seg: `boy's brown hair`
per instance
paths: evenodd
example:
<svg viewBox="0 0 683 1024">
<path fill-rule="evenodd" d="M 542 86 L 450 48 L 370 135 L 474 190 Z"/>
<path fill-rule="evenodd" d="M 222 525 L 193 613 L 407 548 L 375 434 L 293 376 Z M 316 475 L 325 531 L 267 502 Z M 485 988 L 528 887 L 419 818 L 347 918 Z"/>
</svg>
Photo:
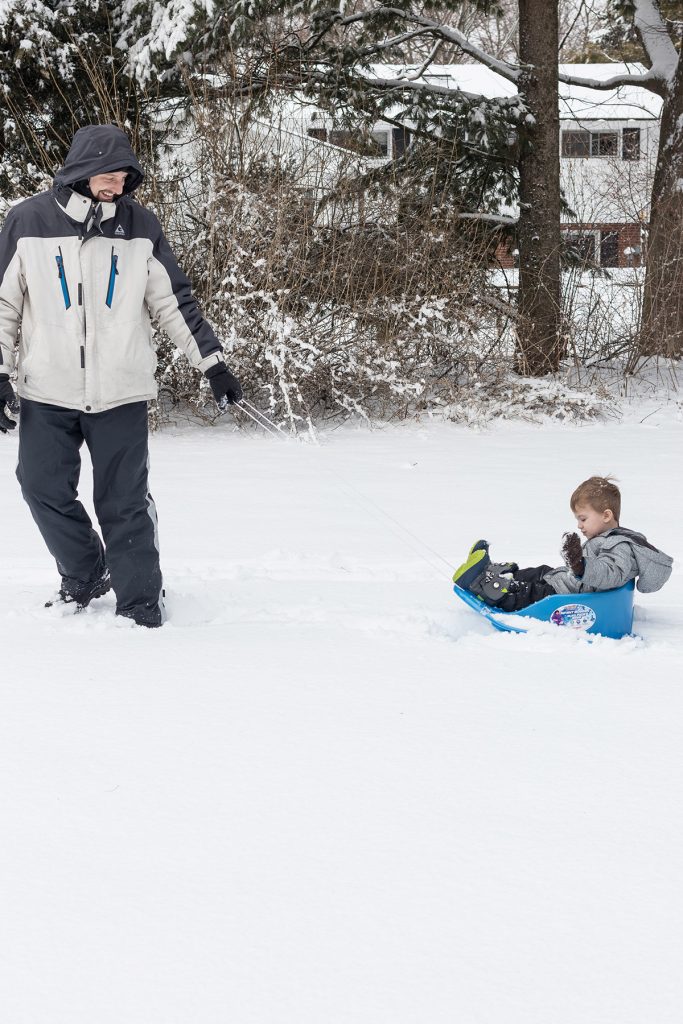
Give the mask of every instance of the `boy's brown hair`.
<svg viewBox="0 0 683 1024">
<path fill-rule="evenodd" d="M 617 523 L 619 523 L 621 506 L 621 493 L 612 478 L 594 476 L 581 483 L 572 494 L 570 500 L 570 506 L 573 512 L 580 505 L 588 505 L 596 511 L 601 513 L 610 509 Z"/>
</svg>

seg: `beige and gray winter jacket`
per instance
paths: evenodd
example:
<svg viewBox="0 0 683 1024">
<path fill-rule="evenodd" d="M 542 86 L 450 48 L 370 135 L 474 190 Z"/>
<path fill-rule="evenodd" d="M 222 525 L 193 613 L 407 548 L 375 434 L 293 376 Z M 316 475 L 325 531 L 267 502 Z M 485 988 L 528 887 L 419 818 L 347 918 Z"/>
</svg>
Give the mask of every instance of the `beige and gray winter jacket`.
<svg viewBox="0 0 683 1024">
<path fill-rule="evenodd" d="M 11 208 L 0 236 L 0 374 L 17 370 L 17 390 L 21 398 L 94 413 L 156 396 L 156 357 L 152 339 L 151 318 L 155 318 L 194 367 L 204 371 L 224 360 L 220 343 L 198 308 L 187 277 L 180 271 L 157 218 L 129 195 L 142 182 L 143 174 L 124 133 L 113 126 L 89 126 L 77 132 L 63 169 L 57 174 L 53 188 Z M 114 203 L 95 203 L 79 191 L 92 175 L 122 169 L 129 171 L 125 193 Z"/>
<path fill-rule="evenodd" d="M 585 567 L 583 575 L 579 577 L 564 567 L 553 569 L 543 577 L 558 594 L 565 594 L 595 592 L 618 588 L 631 580 L 637 579 L 636 587 L 639 591 L 645 593 L 657 591 L 666 583 L 672 572 L 673 559 L 649 543 L 643 534 L 621 527 L 616 527 L 585 542 L 583 549 Z"/>
</svg>

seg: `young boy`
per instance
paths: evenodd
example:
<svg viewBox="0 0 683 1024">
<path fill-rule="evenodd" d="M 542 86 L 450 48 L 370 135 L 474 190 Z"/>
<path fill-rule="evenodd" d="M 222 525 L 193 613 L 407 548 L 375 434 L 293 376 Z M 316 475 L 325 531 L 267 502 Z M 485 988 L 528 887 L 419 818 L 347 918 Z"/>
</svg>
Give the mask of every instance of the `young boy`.
<svg viewBox="0 0 683 1024">
<path fill-rule="evenodd" d="M 555 568 L 545 565 L 520 570 L 516 563 L 491 563 L 488 552 L 488 542 L 481 540 L 474 543 L 465 562 L 456 571 L 452 579 L 456 585 L 471 592 L 487 604 L 508 612 L 521 610 L 549 595 L 602 591 L 617 588 L 636 578 L 639 592 L 653 592 L 659 590 L 671 575 L 673 559 L 647 542 L 644 535 L 619 526 L 621 499 L 619 488 L 608 478 L 592 477 L 579 485 L 571 496 L 570 506 L 577 520 L 578 528 L 586 539 L 582 547 L 580 538 L 574 533 L 564 535 L 562 549 L 565 567 Z"/>
</svg>

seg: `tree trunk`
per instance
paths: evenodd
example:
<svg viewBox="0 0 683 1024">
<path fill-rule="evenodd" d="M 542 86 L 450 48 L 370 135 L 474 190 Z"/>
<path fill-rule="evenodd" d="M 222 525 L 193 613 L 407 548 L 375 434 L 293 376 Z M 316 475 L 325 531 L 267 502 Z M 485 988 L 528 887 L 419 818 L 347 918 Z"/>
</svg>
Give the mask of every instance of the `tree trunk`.
<svg viewBox="0 0 683 1024">
<path fill-rule="evenodd" d="M 652 193 L 650 227 L 646 256 L 646 270 L 639 347 L 643 355 L 683 356 L 683 60 L 679 59 L 677 71 L 672 88 L 664 100 L 658 155 Z"/>
<path fill-rule="evenodd" d="M 558 69 L 558 0 L 519 0 L 521 64 L 529 66 L 522 73 L 519 89 L 535 121 L 523 145 L 520 160 L 520 212 L 518 232 L 519 260 L 519 313 L 517 361 L 520 371 L 533 376 L 539 376 L 557 370 L 562 352 L 560 282 L 560 189 Z"/>
</svg>

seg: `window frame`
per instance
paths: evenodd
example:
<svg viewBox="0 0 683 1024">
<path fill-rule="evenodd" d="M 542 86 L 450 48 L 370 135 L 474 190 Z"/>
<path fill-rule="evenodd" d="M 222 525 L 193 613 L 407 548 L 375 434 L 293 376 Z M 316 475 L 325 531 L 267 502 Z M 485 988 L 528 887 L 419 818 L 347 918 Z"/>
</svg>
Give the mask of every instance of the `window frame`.
<svg viewBox="0 0 683 1024">
<path fill-rule="evenodd" d="M 579 243 L 586 243 L 590 241 L 592 244 L 592 255 L 585 260 L 583 264 L 584 268 L 599 266 L 600 244 L 600 233 L 599 229 L 592 229 L 583 230 L 575 228 L 562 230 L 562 239 L 565 245 L 571 245 L 570 239 L 576 239 Z"/>
<path fill-rule="evenodd" d="M 591 153 L 591 134 L 589 130 L 585 129 L 562 129 L 561 134 L 561 156 L 565 159 L 585 159 L 590 157 Z M 569 136 L 573 136 L 575 142 L 581 137 L 585 137 L 587 144 L 586 152 L 567 152 L 565 149 L 565 142 L 569 143 Z"/>
<path fill-rule="evenodd" d="M 590 155 L 592 159 L 603 159 L 618 158 L 620 154 L 619 138 L 620 132 L 616 130 L 602 130 L 590 132 L 591 140 L 590 145 L 591 151 Z M 608 138 L 613 140 L 614 151 L 605 153 L 598 150 L 603 140 Z"/>
<path fill-rule="evenodd" d="M 622 130 L 622 147 L 621 152 L 622 160 L 632 162 L 640 161 L 642 157 L 642 130 L 640 126 L 625 126 Z M 635 140 L 636 144 L 632 152 L 627 155 L 627 146 L 626 141 L 627 137 Z"/>
<path fill-rule="evenodd" d="M 599 253 L 599 266 L 608 269 L 618 268 L 620 265 L 620 233 L 618 229 L 611 228 L 603 230 L 599 229 L 598 247 Z M 606 262 L 603 258 L 603 249 L 609 237 L 613 237 L 615 241 L 615 262 Z"/>
<path fill-rule="evenodd" d="M 626 125 L 620 128 L 592 130 L 587 128 L 561 128 L 560 150 L 562 159 L 620 159 L 625 161 L 636 162 L 642 159 L 643 151 L 642 134 L 644 129 L 640 126 Z M 605 139 L 613 138 L 613 152 L 600 152 L 600 147 L 605 145 Z M 574 146 L 574 152 L 569 150 Z"/>
<path fill-rule="evenodd" d="M 392 142 L 391 131 L 387 128 L 380 128 L 369 131 L 369 143 L 377 145 L 379 152 L 375 155 L 371 153 L 370 157 L 376 159 L 391 159 Z M 378 140 L 377 136 L 383 136 L 385 140 L 383 144 Z"/>
</svg>

